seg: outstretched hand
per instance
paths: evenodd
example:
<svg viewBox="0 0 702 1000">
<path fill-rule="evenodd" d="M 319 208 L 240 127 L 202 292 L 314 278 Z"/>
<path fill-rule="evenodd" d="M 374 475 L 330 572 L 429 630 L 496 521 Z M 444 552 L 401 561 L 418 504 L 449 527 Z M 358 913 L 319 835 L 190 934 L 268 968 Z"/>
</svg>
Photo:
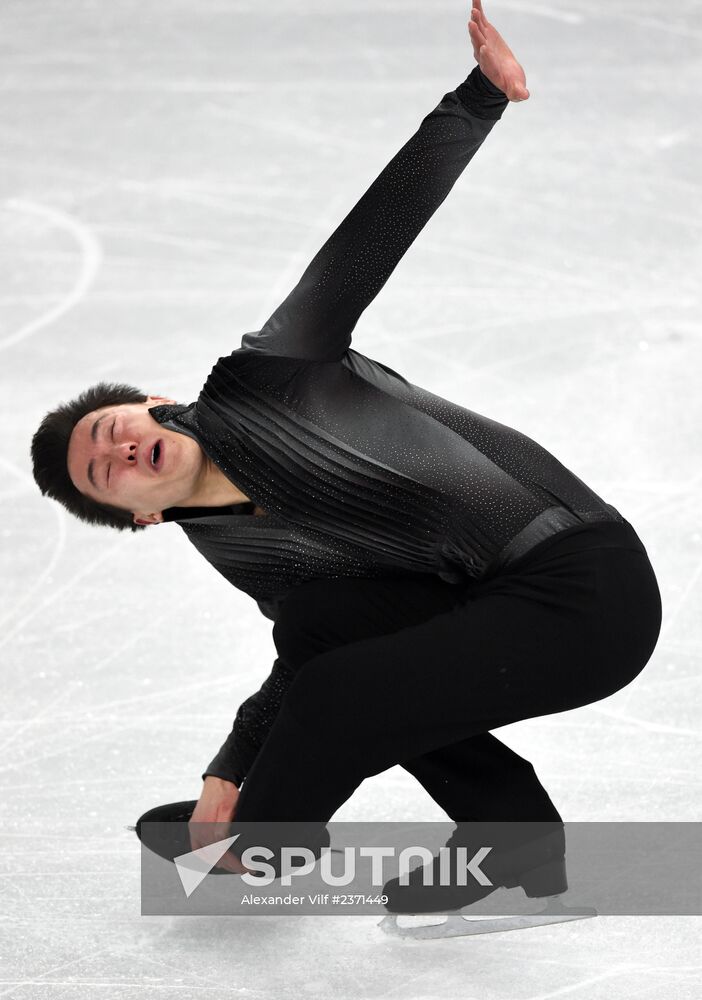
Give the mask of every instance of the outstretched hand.
<svg viewBox="0 0 702 1000">
<path fill-rule="evenodd" d="M 526 100 L 530 95 L 526 85 L 526 79 L 524 71 L 500 34 L 486 18 L 482 8 L 482 0 L 472 0 L 471 19 L 468 24 L 474 55 L 484 75 L 512 101 L 516 102 Z"/>
</svg>

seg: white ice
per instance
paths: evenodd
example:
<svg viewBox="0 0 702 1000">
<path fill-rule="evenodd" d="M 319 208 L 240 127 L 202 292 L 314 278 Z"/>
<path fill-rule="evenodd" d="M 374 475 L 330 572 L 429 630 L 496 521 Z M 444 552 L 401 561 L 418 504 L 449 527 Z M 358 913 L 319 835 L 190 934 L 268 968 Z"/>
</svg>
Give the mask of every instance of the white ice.
<svg viewBox="0 0 702 1000">
<path fill-rule="evenodd" d="M 272 313 L 318 248 L 423 118 L 474 66 L 463 0 L 193 0 L 43 1 L 2 5 L 0 201 L 0 285 L 2 630 L 0 998 L 310 997 L 382 1000 L 697 997 L 701 988 L 698 917 L 613 917 L 473 939 L 404 943 L 383 937 L 374 917 L 140 917 L 138 841 L 123 828 L 154 804 L 199 796 L 201 771 L 228 732 L 236 707 L 266 677 L 274 654 L 269 621 L 198 556 L 175 524 L 131 537 L 82 525 L 40 495 L 30 476 L 29 439 L 47 409 L 101 379 L 124 379 L 153 392 L 193 401 L 214 362 Z M 664 603 L 664 631 L 649 665 L 633 684 L 600 704 L 502 729 L 499 736 L 532 761 L 567 820 L 699 820 L 702 537 L 700 253 L 700 7 L 690 0 L 666 6 L 647 0 L 558 0 L 535 4 L 486 0 L 486 10 L 525 64 L 532 99 L 511 107 L 360 322 L 354 345 L 424 387 L 524 431 L 544 445 L 634 523 L 657 572 Z M 365 782 L 334 819 L 447 819 L 409 774 L 396 768 Z"/>
</svg>

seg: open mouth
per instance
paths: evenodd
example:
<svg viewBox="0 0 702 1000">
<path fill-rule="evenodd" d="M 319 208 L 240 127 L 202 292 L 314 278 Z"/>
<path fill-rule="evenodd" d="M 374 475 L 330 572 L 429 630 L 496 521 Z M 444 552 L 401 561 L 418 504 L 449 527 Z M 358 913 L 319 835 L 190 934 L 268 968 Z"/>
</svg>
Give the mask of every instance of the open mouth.
<svg viewBox="0 0 702 1000">
<path fill-rule="evenodd" d="M 164 449 L 163 442 L 159 440 L 154 445 L 151 451 L 150 458 L 151 465 L 155 471 L 159 471 L 162 467 L 164 454 Z"/>
</svg>

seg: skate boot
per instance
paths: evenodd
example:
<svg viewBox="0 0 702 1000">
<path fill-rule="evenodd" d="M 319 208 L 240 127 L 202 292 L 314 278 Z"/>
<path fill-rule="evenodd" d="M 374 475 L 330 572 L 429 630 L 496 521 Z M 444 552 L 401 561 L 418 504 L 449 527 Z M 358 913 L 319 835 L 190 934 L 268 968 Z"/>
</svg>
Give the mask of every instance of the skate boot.
<svg viewBox="0 0 702 1000">
<path fill-rule="evenodd" d="M 399 877 L 389 880 L 384 887 L 388 915 L 379 924 L 386 933 L 422 939 L 461 936 L 519 929 L 545 924 L 597 916 L 593 907 L 565 907 L 558 898 L 568 889 L 565 864 L 565 837 L 562 823 L 459 824 L 445 846 L 450 849 L 442 864 L 441 853 L 428 865 L 411 870 L 406 885 L 401 885 Z M 537 912 L 514 916 L 482 917 L 464 913 L 463 909 L 483 899 L 499 888 L 522 888 L 527 897 L 544 899 L 547 907 Z M 399 915 L 445 914 L 447 918 L 443 923 L 405 927 L 398 922 Z M 468 866 L 456 853 L 456 847 L 465 847 Z"/>
<path fill-rule="evenodd" d="M 567 890 L 565 863 L 565 839 L 562 824 L 527 823 L 475 824 L 459 824 L 445 845 L 449 852 L 443 863 L 439 853 L 430 865 L 417 867 L 410 872 L 407 885 L 402 885 L 399 877 L 388 881 L 382 891 L 389 897 L 385 908 L 392 913 L 444 913 L 456 910 L 481 900 L 500 887 L 512 888 L 521 886 L 529 898 L 561 894 Z M 476 873 L 485 877 L 489 884 L 482 884 L 460 862 L 456 853 L 456 847 L 465 847 L 468 863 L 482 847 L 490 850 L 478 864 Z"/>
<path fill-rule="evenodd" d="M 157 806 L 149 810 L 138 819 L 135 827 L 130 827 L 145 846 L 154 853 L 171 862 L 192 850 L 188 825 L 198 800 L 186 800 Z M 231 852 L 239 857 L 246 846 L 270 846 L 272 850 L 281 844 L 293 844 L 298 846 L 302 840 L 318 860 L 324 847 L 329 847 L 330 841 L 329 833 L 324 824 L 316 823 L 274 823 L 238 824 L 234 819 L 229 825 L 230 835 L 239 833 L 236 849 Z M 210 871 L 215 874 L 232 874 L 227 868 L 214 866 Z M 279 859 L 274 855 L 268 862 L 279 873 Z"/>
</svg>

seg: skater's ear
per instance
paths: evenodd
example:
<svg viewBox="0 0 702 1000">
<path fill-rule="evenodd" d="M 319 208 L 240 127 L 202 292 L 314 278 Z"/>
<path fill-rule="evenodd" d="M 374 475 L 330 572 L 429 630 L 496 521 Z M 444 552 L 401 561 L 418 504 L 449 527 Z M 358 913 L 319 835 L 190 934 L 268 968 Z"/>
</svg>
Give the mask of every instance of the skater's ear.
<svg viewBox="0 0 702 1000">
<path fill-rule="evenodd" d="M 163 523 L 164 519 L 162 512 L 148 513 L 140 513 L 133 513 L 133 519 L 135 524 L 147 526 L 153 524 Z"/>
<path fill-rule="evenodd" d="M 146 403 L 148 406 L 164 404 L 174 404 L 178 401 L 169 397 L 154 395 L 147 395 Z"/>
</svg>

